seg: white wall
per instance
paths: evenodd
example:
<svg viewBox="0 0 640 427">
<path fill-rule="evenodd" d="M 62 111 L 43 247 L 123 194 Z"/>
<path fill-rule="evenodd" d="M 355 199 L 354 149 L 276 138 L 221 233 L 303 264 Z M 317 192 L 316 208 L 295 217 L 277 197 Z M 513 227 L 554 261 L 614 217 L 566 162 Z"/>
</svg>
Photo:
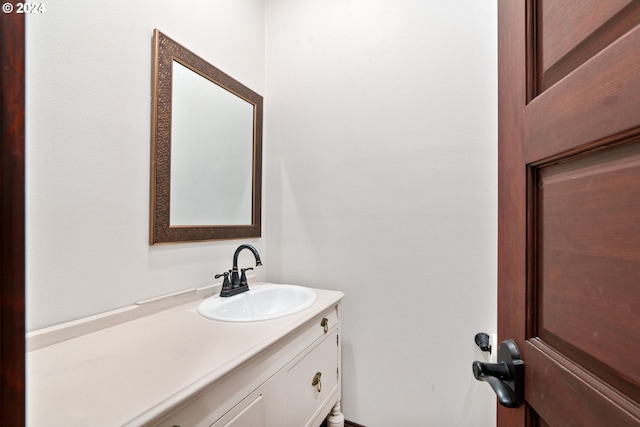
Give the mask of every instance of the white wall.
<svg viewBox="0 0 640 427">
<path fill-rule="evenodd" d="M 368 426 L 495 426 L 495 399 L 488 386 L 472 379 L 471 363 L 477 355 L 473 341 L 476 332 L 496 330 L 497 124 L 496 6 L 494 1 L 358 0 L 271 0 L 267 1 L 266 202 L 268 217 L 265 239 L 269 254 L 268 279 L 344 291 L 344 326 L 343 407 L 346 418 Z"/>
<path fill-rule="evenodd" d="M 265 89 L 264 46 L 265 17 L 264 0 L 192 0 L 188 2 L 147 0 L 98 2 L 78 0 L 54 0 L 46 3 L 46 12 L 41 15 L 29 15 L 27 23 L 27 137 L 27 323 L 30 330 L 128 305 L 140 300 L 187 288 L 204 286 L 214 282 L 213 275 L 230 268 L 237 241 L 182 244 L 148 247 L 152 31 L 157 28 L 262 95 Z M 263 239 L 247 240 L 262 251 Z M 257 275 L 264 275 L 264 270 L 258 268 Z"/>
<path fill-rule="evenodd" d="M 474 381 L 470 364 L 477 355 L 472 338 L 477 331 L 495 331 L 496 293 L 496 14 L 494 1 L 376 0 L 192 0 L 188 3 L 148 0 L 99 2 L 52 0 L 44 14 L 27 17 L 27 311 L 30 330 L 120 307 L 150 297 L 211 283 L 213 274 L 229 268 L 237 241 L 148 246 L 151 43 L 152 28 L 157 28 L 265 96 L 265 181 L 264 238 L 251 241 L 261 251 L 266 266 L 256 271 L 267 279 L 344 291 L 344 409 L 347 419 L 369 426 L 494 426 L 495 400 L 487 385 Z"/>
</svg>

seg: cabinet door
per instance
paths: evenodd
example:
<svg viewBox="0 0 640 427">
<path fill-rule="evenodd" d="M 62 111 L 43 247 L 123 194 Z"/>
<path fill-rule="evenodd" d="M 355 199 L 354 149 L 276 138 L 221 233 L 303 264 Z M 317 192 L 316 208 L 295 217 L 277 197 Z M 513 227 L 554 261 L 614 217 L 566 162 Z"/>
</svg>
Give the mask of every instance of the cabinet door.
<svg viewBox="0 0 640 427">
<path fill-rule="evenodd" d="M 258 394 L 254 393 L 237 405 L 233 410 L 211 426 L 212 427 L 266 427 L 266 409 L 265 400 L 262 393 Z"/>
<path fill-rule="evenodd" d="M 287 404 L 287 426 L 306 426 L 310 419 L 315 419 L 319 412 L 326 410 L 329 399 L 336 395 L 338 388 L 338 356 L 337 327 L 332 332 L 328 333 L 326 338 L 313 346 L 309 351 L 289 365 L 286 372 Z M 318 379 L 316 383 L 313 378 Z"/>
</svg>

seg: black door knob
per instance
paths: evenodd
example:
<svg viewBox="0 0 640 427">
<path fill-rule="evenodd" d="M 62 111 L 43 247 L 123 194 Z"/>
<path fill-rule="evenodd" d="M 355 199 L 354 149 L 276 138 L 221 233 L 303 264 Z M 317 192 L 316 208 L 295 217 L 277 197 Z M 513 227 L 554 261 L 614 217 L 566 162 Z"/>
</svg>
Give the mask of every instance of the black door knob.
<svg viewBox="0 0 640 427">
<path fill-rule="evenodd" d="M 487 363 L 478 361 L 474 361 L 472 367 L 474 376 L 477 380 L 487 382 L 496 394 L 499 402 L 503 406 L 513 408 L 519 407 L 523 403 L 524 391 L 524 362 L 521 360 L 518 348 L 513 340 L 505 340 L 499 345 L 497 357 L 498 363 Z"/>
</svg>

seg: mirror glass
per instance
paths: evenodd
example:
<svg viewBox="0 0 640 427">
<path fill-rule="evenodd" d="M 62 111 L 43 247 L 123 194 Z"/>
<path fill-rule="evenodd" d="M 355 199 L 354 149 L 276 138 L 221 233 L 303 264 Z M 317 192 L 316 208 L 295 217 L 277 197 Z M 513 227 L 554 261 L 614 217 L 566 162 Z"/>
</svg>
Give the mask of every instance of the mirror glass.
<svg viewBox="0 0 640 427">
<path fill-rule="evenodd" d="M 253 105 L 221 87 L 216 85 L 174 60 L 173 69 L 171 147 L 171 165 L 170 226 L 222 224 L 251 224 L 252 169 L 253 145 Z"/>
<path fill-rule="evenodd" d="M 155 29 L 154 36 L 154 60 L 152 152 L 151 217 L 150 244 L 157 243 L 254 237 L 260 237 L 261 175 L 262 97 Z"/>
</svg>

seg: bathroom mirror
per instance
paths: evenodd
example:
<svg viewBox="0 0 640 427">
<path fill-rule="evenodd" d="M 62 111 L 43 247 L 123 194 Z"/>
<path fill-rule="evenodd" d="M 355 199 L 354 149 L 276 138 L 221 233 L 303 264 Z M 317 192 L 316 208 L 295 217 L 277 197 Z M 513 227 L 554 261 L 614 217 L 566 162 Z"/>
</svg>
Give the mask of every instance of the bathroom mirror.
<svg viewBox="0 0 640 427">
<path fill-rule="evenodd" d="M 151 183 L 150 244 L 162 243 L 259 237 L 261 233 L 261 177 L 263 100 L 261 96 L 218 69 L 156 29 L 154 33 L 154 50 L 152 94 Z"/>
</svg>

